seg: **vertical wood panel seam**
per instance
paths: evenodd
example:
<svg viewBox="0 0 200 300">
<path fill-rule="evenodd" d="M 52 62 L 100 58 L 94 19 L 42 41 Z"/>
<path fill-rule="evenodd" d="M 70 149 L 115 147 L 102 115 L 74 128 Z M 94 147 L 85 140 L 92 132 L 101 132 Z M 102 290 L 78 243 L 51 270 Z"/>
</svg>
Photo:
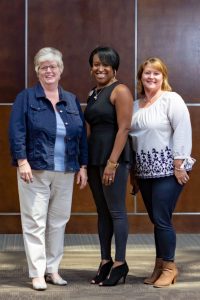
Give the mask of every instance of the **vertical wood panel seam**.
<svg viewBox="0 0 200 300">
<path fill-rule="evenodd" d="M 134 62 L 135 63 L 134 70 L 134 100 L 138 99 L 137 98 L 137 80 L 136 76 L 137 72 L 137 57 L 138 51 L 137 53 L 138 41 L 138 2 L 137 0 L 133 0 L 135 1 L 134 6 L 135 21 L 134 22 L 135 27 L 134 30 L 134 40 L 135 44 L 134 46 L 135 48 L 134 59 L 135 57 Z M 135 196 L 133 196 L 134 207 L 133 208 L 135 214 L 137 214 L 138 210 L 137 211 L 138 203 L 138 198 L 136 194 Z"/>
<path fill-rule="evenodd" d="M 25 0 L 25 33 L 24 31 L 25 35 L 25 46 L 24 44 L 25 48 L 25 88 L 29 87 L 28 86 L 28 0 Z"/>
<path fill-rule="evenodd" d="M 138 2 L 137 0 L 133 0 L 135 1 L 135 13 L 134 11 L 135 15 L 135 26 L 134 30 L 135 34 L 134 38 L 135 44 L 135 57 L 134 61 L 135 59 L 134 74 L 135 72 L 134 76 L 135 80 L 134 78 L 134 98 L 136 101 L 137 95 L 137 81 L 136 77 L 137 71 L 137 55 L 138 39 Z"/>
</svg>

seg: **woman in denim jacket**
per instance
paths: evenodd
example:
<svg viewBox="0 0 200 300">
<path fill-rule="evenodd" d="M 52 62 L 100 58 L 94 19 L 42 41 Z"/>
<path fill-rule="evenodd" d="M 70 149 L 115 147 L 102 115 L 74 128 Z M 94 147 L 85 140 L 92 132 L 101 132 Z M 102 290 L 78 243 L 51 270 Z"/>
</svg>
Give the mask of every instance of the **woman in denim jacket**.
<svg viewBox="0 0 200 300">
<path fill-rule="evenodd" d="M 14 103 L 11 115 L 9 134 L 11 152 L 13 163 L 17 168 L 17 175 L 21 214 L 24 241 L 29 270 L 29 275 L 32 279 L 33 288 L 37 290 L 43 290 L 47 288 L 46 282 L 65 286 L 67 282 L 60 277 L 58 270 L 63 253 L 65 227 L 70 217 L 74 176 L 77 172 L 77 182 L 82 190 L 87 184 L 87 145 L 85 125 L 79 102 L 74 94 L 64 91 L 58 84 L 64 67 L 61 52 L 53 48 L 41 48 L 34 58 L 35 68 L 39 81 L 34 87 L 23 90 L 17 97 Z"/>
</svg>

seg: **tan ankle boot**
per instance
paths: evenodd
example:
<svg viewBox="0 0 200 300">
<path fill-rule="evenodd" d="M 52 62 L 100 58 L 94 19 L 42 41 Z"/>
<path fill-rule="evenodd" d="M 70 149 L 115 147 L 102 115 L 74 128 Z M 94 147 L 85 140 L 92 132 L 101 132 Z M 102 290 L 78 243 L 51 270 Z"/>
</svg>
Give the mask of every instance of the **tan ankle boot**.
<svg viewBox="0 0 200 300">
<path fill-rule="evenodd" d="M 156 258 L 155 263 L 155 265 L 152 275 L 144 280 L 144 284 L 146 284 L 153 285 L 155 281 L 159 278 L 162 272 L 163 261 L 162 258 Z"/>
<path fill-rule="evenodd" d="M 177 278 L 178 272 L 178 271 L 174 262 L 171 262 L 163 261 L 163 268 L 162 273 L 158 279 L 154 284 L 154 287 L 159 288 L 165 287 L 175 283 Z"/>
</svg>

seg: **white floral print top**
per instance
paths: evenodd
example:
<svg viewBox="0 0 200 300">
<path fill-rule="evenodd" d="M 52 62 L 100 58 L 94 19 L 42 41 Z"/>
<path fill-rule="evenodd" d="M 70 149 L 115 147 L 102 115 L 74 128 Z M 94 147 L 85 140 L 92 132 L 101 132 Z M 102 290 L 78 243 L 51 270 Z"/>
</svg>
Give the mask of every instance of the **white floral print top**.
<svg viewBox="0 0 200 300">
<path fill-rule="evenodd" d="M 142 178 L 155 178 L 159 177 L 170 176 L 174 174 L 174 168 L 173 163 L 174 159 L 184 159 L 184 168 L 189 171 L 192 167 L 194 161 L 191 157 L 192 139 L 191 126 L 189 112 L 186 105 L 181 96 L 174 92 L 164 92 L 155 102 L 148 107 L 144 108 L 139 108 L 139 100 L 134 101 L 134 110 L 130 135 L 132 140 L 132 144 L 133 148 L 136 153 L 136 176 Z"/>
</svg>

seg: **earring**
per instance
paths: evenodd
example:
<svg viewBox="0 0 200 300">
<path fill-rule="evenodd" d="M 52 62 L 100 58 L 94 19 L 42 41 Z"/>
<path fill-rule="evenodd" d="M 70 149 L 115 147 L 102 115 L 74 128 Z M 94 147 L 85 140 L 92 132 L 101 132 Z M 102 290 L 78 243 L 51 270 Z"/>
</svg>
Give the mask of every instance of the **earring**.
<svg viewBox="0 0 200 300">
<path fill-rule="evenodd" d="M 113 79 L 117 79 L 116 78 L 117 71 L 115 69 L 113 72 L 114 77 L 113 75 Z"/>
</svg>

